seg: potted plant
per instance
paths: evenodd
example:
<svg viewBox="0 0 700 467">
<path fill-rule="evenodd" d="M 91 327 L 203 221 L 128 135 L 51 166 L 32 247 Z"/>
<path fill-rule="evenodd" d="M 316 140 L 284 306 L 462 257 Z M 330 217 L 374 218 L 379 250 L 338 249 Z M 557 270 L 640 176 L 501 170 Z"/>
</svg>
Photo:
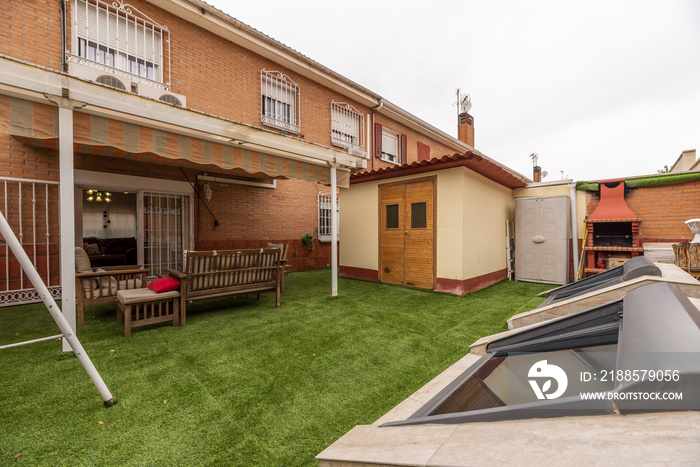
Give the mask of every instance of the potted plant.
<svg viewBox="0 0 700 467">
<path fill-rule="evenodd" d="M 311 234 L 305 234 L 303 235 L 302 236 L 302 243 L 307 250 L 308 251 L 314 250 L 313 249 L 313 235 Z"/>
</svg>

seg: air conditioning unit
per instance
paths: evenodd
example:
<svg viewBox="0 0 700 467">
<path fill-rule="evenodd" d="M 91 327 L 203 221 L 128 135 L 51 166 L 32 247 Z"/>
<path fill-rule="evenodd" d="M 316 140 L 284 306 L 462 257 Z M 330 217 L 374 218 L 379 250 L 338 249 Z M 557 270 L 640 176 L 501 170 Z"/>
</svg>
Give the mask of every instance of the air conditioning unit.
<svg viewBox="0 0 700 467">
<path fill-rule="evenodd" d="M 346 148 L 348 154 L 358 157 L 366 158 L 366 154 L 365 151 L 359 148 L 351 147 Z"/>
<path fill-rule="evenodd" d="M 68 72 L 72 75 L 84 79 L 96 82 L 103 85 L 119 90 L 129 92 L 131 91 L 131 81 L 127 78 L 116 74 L 107 69 L 104 69 L 87 65 L 73 61 L 68 62 L 69 67 Z"/>
<path fill-rule="evenodd" d="M 138 84 L 137 91 L 139 95 L 180 107 L 186 107 L 186 98 L 185 96 L 161 89 L 142 82 Z"/>
</svg>

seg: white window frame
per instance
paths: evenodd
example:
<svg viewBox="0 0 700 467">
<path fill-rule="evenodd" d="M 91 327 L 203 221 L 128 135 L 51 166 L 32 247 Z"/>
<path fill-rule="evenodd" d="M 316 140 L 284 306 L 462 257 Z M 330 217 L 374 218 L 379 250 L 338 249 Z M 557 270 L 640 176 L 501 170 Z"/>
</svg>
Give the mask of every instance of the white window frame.
<svg viewBox="0 0 700 467">
<path fill-rule="evenodd" d="M 318 193 L 318 239 L 322 242 L 328 242 L 332 240 L 331 227 L 332 217 L 331 219 L 332 210 L 331 212 L 332 201 L 330 193 L 326 194 Z M 339 219 L 340 212 L 339 198 L 336 198 L 336 211 Z M 338 231 L 337 239 L 340 240 L 340 232 Z"/>
<path fill-rule="evenodd" d="M 345 148 L 351 152 L 353 149 L 359 155 L 365 156 L 364 129 L 364 120 L 363 115 L 352 106 L 345 103 L 331 102 L 331 118 L 332 122 L 331 139 L 333 145 Z"/>
<path fill-rule="evenodd" d="M 157 23 L 134 7 L 119 1 L 108 3 L 101 0 L 74 0 L 72 15 L 72 54 L 68 54 L 68 60 L 126 78 L 136 82 L 143 82 L 159 88 L 168 88 L 170 83 L 170 38 L 168 28 Z M 163 75 L 164 68 L 168 70 L 167 81 Z M 164 44 L 167 44 L 167 57 L 164 51 Z"/>
<path fill-rule="evenodd" d="M 401 136 L 399 133 L 383 128 L 382 129 L 382 149 L 381 160 L 395 164 L 400 164 L 401 140 Z M 388 139 L 392 139 L 396 141 L 396 146 L 393 148 L 386 144 Z M 393 154 L 388 150 L 395 149 L 395 153 Z"/>
<path fill-rule="evenodd" d="M 274 71 L 268 71 L 264 69 L 261 72 L 261 123 L 265 125 L 275 127 L 291 133 L 299 134 L 301 130 L 299 113 L 300 93 L 298 84 L 293 81 L 286 75 L 280 72 Z"/>
</svg>

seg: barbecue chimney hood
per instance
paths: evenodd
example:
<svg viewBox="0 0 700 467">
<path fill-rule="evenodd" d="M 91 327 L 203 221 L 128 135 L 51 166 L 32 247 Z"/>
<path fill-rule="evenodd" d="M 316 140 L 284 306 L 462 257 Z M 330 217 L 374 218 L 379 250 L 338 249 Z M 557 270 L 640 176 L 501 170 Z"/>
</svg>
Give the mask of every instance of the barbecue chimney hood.
<svg viewBox="0 0 700 467">
<path fill-rule="evenodd" d="M 592 214 L 588 217 L 588 221 L 612 221 L 623 222 L 638 221 L 637 215 L 629 208 L 624 199 L 624 194 L 625 188 L 624 179 L 618 180 L 611 180 L 600 183 L 600 202 Z"/>
</svg>

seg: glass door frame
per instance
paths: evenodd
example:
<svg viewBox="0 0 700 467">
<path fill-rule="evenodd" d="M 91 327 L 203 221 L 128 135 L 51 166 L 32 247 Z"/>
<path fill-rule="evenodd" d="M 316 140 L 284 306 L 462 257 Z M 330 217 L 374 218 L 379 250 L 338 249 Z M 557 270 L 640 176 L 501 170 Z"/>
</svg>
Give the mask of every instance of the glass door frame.
<svg viewBox="0 0 700 467">
<path fill-rule="evenodd" d="M 129 191 L 137 193 L 137 241 L 138 263 L 143 265 L 145 257 L 144 246 L 143 192 L 156 193 L 166 195 L 181 195 L 189 197 L 186 208 L 188 212 L 183 213 L 183 224 L 182 228 L 183 242 L 183 251 L 193 249 L 194 241 L 194 189 L 191 184 L 187 182 L 109 173 L 80 170 L 74 170 L 74 184 L 77 191 L 86 188 L 93 188 L 108 189 L 114 191 Z M 75 202 L 75 246 L 82 246 L 82 202 Z M 75 199 L 80 201 L 80 196 Z"/>
</svg>

